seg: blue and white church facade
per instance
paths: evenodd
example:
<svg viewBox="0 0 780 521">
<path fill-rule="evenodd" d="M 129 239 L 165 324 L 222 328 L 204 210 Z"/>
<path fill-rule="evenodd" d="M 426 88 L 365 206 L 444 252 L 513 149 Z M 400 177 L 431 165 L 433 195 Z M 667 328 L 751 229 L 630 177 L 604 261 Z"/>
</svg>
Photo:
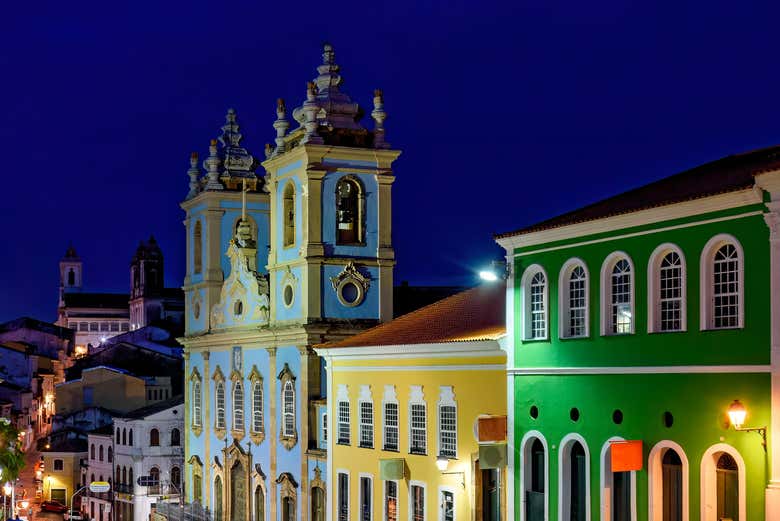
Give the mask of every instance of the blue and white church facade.
<svg viewBox="0 0 780 521">
<path fill-rule="evenodd" d="M 323 363 L 310 346 L 341 339 L 392 318 L 394 252 L 391 239 L 391 186 L 394 179 L 392 164 L 399 155 L 385 140 L 382 91 L 374 92 L 371 130 L 360 123 L 363 110 L 340 89 L 342 81 L 332 47 L 326 43 L 316 79 L 307 84 L 305 102 L 292 112 L 293 130 L 283 100 L 277 102 L 274 146 L 266 145 L 263 176 L 257 174 L 259 163 L 243 145 L 235 111 L 229 111 L 219 139 L 211 142 L 208 156 L 199 167 L 197 155 L 192 154 L 189 193 L 181 206 L 186 211 L 187 269 L 184 283 L 186 314 L 185 345 L 185 492 L 187 501 L 207 507 L 215 521 L 325 520 L 330 485 L 326 483 L 328 422 L 326 414 L 327 389 Z"/>
</svg>

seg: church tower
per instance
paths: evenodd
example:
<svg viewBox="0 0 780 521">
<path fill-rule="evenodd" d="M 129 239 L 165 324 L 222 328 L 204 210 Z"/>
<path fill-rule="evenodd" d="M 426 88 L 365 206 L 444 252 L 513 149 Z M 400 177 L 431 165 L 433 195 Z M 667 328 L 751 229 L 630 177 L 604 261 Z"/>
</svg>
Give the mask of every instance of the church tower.
<svg viewBox="0 0 780 521">
<path fill-rule="evenodd" d="M 385 141 L 383 96 L 380 90 L 374 91 L 373 131 L 366 129 L 360 122 L 364 110 L 340 89 L 343 83 L 333 47 L 325 43 L 317 78 L 307 84 L 305 102 L 291 113 L 299 128 L 287 134 L 286 108 L 282 99 L 277 103 L 276 143 L 263 165 L 267 173 L 266 179 L 271 197 L 271 246 L 268 263 L 271 298 L 271 323 L 278 325 L 308 323 L 345 319 L 351 321 L 386 321 L 392 319 L 392 293 L 394 253 L 391 241 L 391 187 L 393 180 L 392 163 L 401 154 Z"/>
<path fill-rule="evenodd" d="M 83 282 L 82 279 L 82 262 L 74 248 L 71 244 L 67 249 L 65 255 L 60 261 L 59 265 L 60 273 L 60 283 L 61 291 L 68 292 L 76 292 L 81 291 Z"/>
<path fill-rule="evenodd" d="M 198 164 L 198 153 L 192 153 L 188 174 L 190 178 L 190 189 L 186 199 L 180 206 L 186 211 L 186 275 L 184 283 L 185 299 L 185 331 L 187 335 L 207 332 L 210 327 L 209 315 L 219 301 L 224 279 L 231 272 L 229 259 L 226 254 L 230 241 L 236 237 L 242 218 L 246 221 L 246 233 L 257 246 L 253 266 L 264 267 L 267 254 L 269 219 L 269 196 L 264 191 L 263 181 L 255 172 L 259 164 L 241 143 L 243 137 L 239 130 L 236 112 L 231 108 L 227 113 L 225 125 L 221 129 L 221 137 L 210 142 L 208 157 L 203 161 L 204 175 Z M 245 202 L 242 215 L 242 198 Z M 236 310 L 240 306 L 234 302 Z"/>
<path fill-rule="evenodd" d="M 154 237 L 150 236 L 149 241 L 141 241 L 130 263 L 130 275 L 131 287 L 129 304 L 130 312 L 130 329 L 136 329 L 140 328 L 155 320 L 159 320 L 162 315 L 162 299 L 164 288 L 163 254 Z"/>
</svg>

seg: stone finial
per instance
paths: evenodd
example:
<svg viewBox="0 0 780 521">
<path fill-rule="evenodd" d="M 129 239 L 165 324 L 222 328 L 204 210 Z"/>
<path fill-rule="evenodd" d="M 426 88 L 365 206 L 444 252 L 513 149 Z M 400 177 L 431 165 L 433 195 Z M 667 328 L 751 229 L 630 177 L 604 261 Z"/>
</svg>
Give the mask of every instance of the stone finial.
<svg viewBox="0 0 780 521">
<path fill-rule="evenodd" d="M 275 139 L 276 147 L 275 151 L 273 151 L 273 155 L 283 154 L 285 150 L 285 143 L 284 138 L 290 125 L 286 118 L 286 108 L 284 100 L 281 98 L 277 98 L 277 110 L 276 108 L 277 119 L 273 125 L 277 133 L 277 135 Z"/>
<path fill-rule="evenodd" d="M 204 168 L 207 170 L 208 181 L 205 190 L 223 190 L 224 188 L 219 179 L 220 174 L 219 169 L 221 162 L 218 156 L 217 149 L 217 140 L 213 138 L 210 142 L 209 151 L 209 156 L 203 163 Z"/>
<path fill-rule="evenodd" d="M 385 141 L 385 135 L 384 122 L 387 117 L 387 114 L 384 109 L 383 91 L 375 88 L 373 102 L 374 108 L 370 115 L 374 120 L 375 124 L 374 133 L 374 148 L 389 148 L 390 144 Z"/>
<path fill-rule="evenodd" d="M 323 60 L 323 64 L 330 65 L 335 64 L 335 50 L 331 43 L 325 42 L 323 45 L 323 55 L 322 53 Z"/>
<path fill-rule="evenodd" d="M 266 159 L 270 158 L 273 154 L 273 147 L 270 143 L 266 143 L 265 146 L 264 151 Z"/>
<path fill-rule="evenodd" d="M 319 124 L 317 120 L 317 115 L 319 108 L 316 102 L 317 87 L 315 83 L 311 81 L 307 83 L 307 99 L 304 103 L 302 109 L 304 116 L 305 135 L 301 142 L 319 144 L 323 143 L 323 139 L 317 132 Z"/>
<path fill-rule="evenodd" d="M 192 152 L 190 158 L 190 167 L 187 173 L 190 179 L 189 184 L 189 192 L 187 195 L 186 199 L 190 199 L 194 197 L 200 192 L 199 185 L 200 170 L 198 166 L 198 152 Z"/>
</svg>

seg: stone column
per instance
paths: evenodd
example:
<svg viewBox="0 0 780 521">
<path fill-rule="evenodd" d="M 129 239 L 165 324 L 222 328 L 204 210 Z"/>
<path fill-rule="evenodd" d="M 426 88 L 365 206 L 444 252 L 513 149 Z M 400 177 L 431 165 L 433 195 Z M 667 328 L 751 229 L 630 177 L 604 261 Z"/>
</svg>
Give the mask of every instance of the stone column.
<svg viewBox="0 0 780 521">
<path fill-rule="evenodd" d="M 269 486 L 267 491 L 270 501 L 270 520 L 277 520 L 277 486 L 276 482 L 277 474 L 276 454 L 279 441 L 278 436 L 276 417 L 276 403 L 277 397 L 276 384 L 277 378 L 276 355 L 276 347 L 268 348 L 269 358 L 269 409 L 268 416 L 269 428 L 266 433 L 270 451 Z"/>
<path fill-rule="evenodd" d="M 203 473 L 204 474 L 202 486 L 206 487 L 206 494 L 201 491 L 204 505 L 213 511 L 213 505 L 211 505 L 211 492 L 210 494 L 212 480 L 211 471 L 211 462 L 213 461 L 210 455 L 210 440 L 212 431 L 211 414 L 210 390 L 213 383 L 211 378 L 209 361 L 210 355 L 210 351 L 202 351 L 201 355 L 203 359 L 203 371 L 201 389 L 202 387 L 202 435 L 204 436 Z"/>
<path fill-rule="evenodd" d="M 300 520 L 308 520 L 310 513 L 308 507 L 309 502 L 308 477 L 308 457 L 307 455 L 309 432 L 309 357 L 307 346 L 301 346 L 299 349 L 301 363 L 298 394 L 300 407 L 298 417 L 300 427 L 298 439 L 298 443 L 300 447 L 301 459 L 300 489 L 298 505 L 301 513 Z"/>
<path fill-rule="evenodd" d="M 506 508 L 507 514 L 506 519 L 515 519 L 515 501 L 514 478 L 516 470 L 515 465 L 515 435 L 514 422 L 515 414 L 514 401 L 515 375 L 509 370 L 514 369 L 514 341 L 514 321 L 515 317 L 514 308 L 515 275 L 514 264 L 514 256 L 512 252 L 507 252 L 506 259 L 507 266 L 505 320 L 506 325 L 505 348 L 507 359 L 506 365 L 507 369 L 507 452 L 506 493 Z"/>
</svg>

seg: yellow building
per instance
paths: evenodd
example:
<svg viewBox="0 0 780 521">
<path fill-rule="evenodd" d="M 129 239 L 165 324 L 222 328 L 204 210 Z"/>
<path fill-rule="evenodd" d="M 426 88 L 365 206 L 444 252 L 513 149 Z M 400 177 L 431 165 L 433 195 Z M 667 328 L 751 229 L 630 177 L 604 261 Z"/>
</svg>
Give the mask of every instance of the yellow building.
<svg viewBox="0 0 780 521">
<path fill-rule="evenodd" d="M 347 339 L 318 346 L 316 350 L 327 362 L 328 411 L 326 421 L 322 422 L 329 455 L 327 472 L 329 520 L 338 521 L 498 521 L 505 520 L 506 444 L 506 356 L 500 345 L 505 333 L 504 284 L 481 286 L 458 294 Z"/>
<path fill-rule="evenodd" d="M 54 500 L 69 506 L 72 495 L 81 487 L 81 462 L 87 459 L 87 441 L 83 439 L 64 439 L 52 445 L 42 451 L 43 465 L 43 500 Z"/>
<path fill-rule="evenodd" d="M 133 376 L 122 370 L 103 366 L 83 369 L 81 378 L 56 385 L 55 390 L 56 415 L 65 416 L 89 407 L 99 407 L 120 412 L 127 412 L 146 406 L 146 384 L 143 379 Z"/>
</svg>

